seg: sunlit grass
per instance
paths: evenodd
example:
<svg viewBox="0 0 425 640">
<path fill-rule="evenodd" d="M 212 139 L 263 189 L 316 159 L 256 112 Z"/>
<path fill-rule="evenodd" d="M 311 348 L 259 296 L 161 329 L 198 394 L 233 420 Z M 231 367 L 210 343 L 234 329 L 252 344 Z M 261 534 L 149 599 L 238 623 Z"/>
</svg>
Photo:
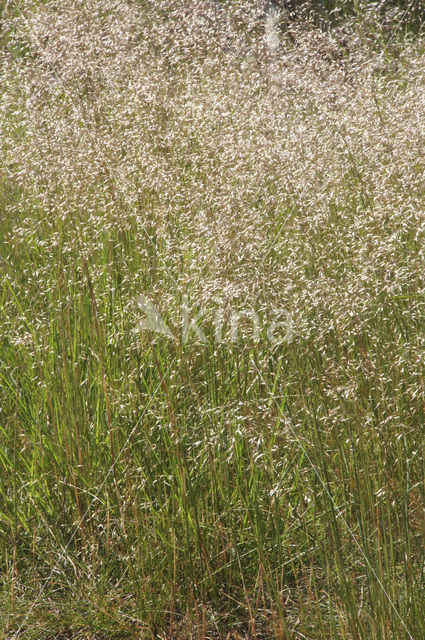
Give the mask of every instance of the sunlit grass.
<svg viewBox="0 0 425 640">
<path fill-rule="evenodd" d="M 366 12 L 327 32 L 303 19 L 284 26 L 280 12 L 265 21 L 262 3 L 194 1 L 190 11 L 173 2 L 12 2 L 4 11 L 0 101 L 0 272 L 0 460 L 1 638 L 17 638 L 279 638 L 397 640 L 425 637 L 424 296 L 424 143 L 425 135 L 424 49 L 422 35 L 390 34 Z M 176 339 L 139 328 L 144 316 L 140 300 L 148 298 Z M 291 318 L 291 334 L 274 343 L 267 332 L 280 308 Z M 184 332 L 184 306 L 191 319 L 197 316 L 206 341 Z M 231 317 L 245 313 L 239 332 L 232 337 Z M 251 311 L 262 321 L 258 338 L 252 334 Z M 224 322 L 220 340 L 216 331 L 219 312 Z"/>
</svg>

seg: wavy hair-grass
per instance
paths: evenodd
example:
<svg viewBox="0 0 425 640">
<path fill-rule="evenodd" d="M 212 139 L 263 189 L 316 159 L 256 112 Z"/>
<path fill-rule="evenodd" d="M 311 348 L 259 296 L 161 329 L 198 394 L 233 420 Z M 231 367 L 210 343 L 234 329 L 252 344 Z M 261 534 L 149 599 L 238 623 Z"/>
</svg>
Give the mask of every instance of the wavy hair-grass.
<svg viewBox="0 0 425 640">
<path fill-rule="evenodd" d="M 414 554 L 420 564 L 420 501 L 423 496 L 421 430 L 423 422 L 424 184 L 425 96 L 423 39 L 395 39 L 379 47 L 379 34 L 349 23 L 327 31 L 298 19 L 282 27 L 279 12 L 269 15 L 261 2 L 65 0 L 8 4 L 3 13 L 0 104 L 1 184 L 3 202 L 1 268 L 5 275 L 2 296 L 4 419 L 11 424 L 21 460 L 5 468 L 22 503 L 4 501 L 4 522 L 14 521 L 15 561 L 21 534 L 24 555 L 31 564 L 30 536 L 41 543 L 43 527 L 72 529 L 88 506 L 91 516 L 61 558 L 73 558 L 75 573 L 92 584 L 91 616 L 97 629 L 109 623 L 122 632 L 136 617 L 144 628 L 169 630 L 184 619 L 203 636 L 221 614 L 226 630 L 245 616 L 252 636 L 265 621 L 284 637 L 290 627 L 311 637 L 391 638 L 390 625 L 400 639 L 424 619 L 409 603 L 419 594 L 419 574 L 405 554 Z M 183 298 L 192 316 L 202 309 L 204 327 L 212 325 L 219 303 L 225 313 L 253 308 L 269 322 L 274 309 L 286 309 L 293 318 L 293 343 L 274 347 L 264 339 L 216 346 L 211 332 L 208 345 L 174 342 L 138 331 L 141 294 L 150 299 L 178 335 Z M 96 585 L 96 571 L 107 577 L 112 552 L 134 591 L 128 607 L 124 589 L 108 623 L 101 598 L 115 599 L 105 586 Z M 116 462 L 98 504 L 90 502 L 104 466 Z M 339 513 L 353 532 L 338 541 Z M 33 484 L 24 484 L 31 454 L 35 467 Z M 157 564 L 144 540 L 150 538 L 159 551 Z M 37 563 L 48 567 L 56 542 Z M 133 431 L 143 405 L 145 427 Z M 60 503 L 64 522 L 54 519 Z M 82 557 L 88 571 L 74 565 Z M 401 579 L 403 596 L 393 586 Z M 109 578 L 120 592 L 120 579 Z M 154 612 L 166 608 L 167 618 Z"/>
</svg>

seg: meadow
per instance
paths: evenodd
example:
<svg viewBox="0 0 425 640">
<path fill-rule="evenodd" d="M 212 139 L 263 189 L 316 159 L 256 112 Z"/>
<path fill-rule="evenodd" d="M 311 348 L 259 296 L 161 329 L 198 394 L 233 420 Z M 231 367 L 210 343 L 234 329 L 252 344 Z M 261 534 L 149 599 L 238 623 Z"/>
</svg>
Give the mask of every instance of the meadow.
<svg viewBox="0 0 425 640">
<path fill-rule="evenodd" d="M 293 14 L 280 3 L 203 0 L 13 0 L 0 5 L 0 640 L 266 640 L 421 640 L 425 638 L 425 267 L 425 40 L 417 2 L 299 3 Z M 315 5 L 332 7 L 327 24 Z"/>
</svg>

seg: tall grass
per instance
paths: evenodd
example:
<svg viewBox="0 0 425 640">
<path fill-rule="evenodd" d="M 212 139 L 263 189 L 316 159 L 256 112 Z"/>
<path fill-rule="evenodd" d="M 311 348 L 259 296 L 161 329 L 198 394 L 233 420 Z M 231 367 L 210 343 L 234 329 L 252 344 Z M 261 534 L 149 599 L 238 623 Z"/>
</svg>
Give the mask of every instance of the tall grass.
<svg viewBox="0 0 425 640">
<path fill-rule="evenodd" d="M 0 234 L 0 460 L 1 638 L 15 638 L 228 638 L 396 640 L 425 638 L 424 291 L 424 232 L 425 48 L 421 32 L 413 38 L 394 19 L 390 32 L 369 8 L 326 31 L 304 17 L 283 25 L 279 9 L 267 16 L 261 3 L 96 0 L 32 2 L 9 2 L 3 7 L 0 106 Z M 176 340 L 142 327 L 141 295 L 156 307 Z M 279 308 L 292 316 L 292 340 L 271 341 L 266 330 Z M 232 341 L 229 331 L 231 313 L 251 309 L 262 319 L 258 340 L 247 321 Z M 201 342 L 193 331 L 181 339 L 183 305 L 207 335 Z M 215 329 L 218 311 L 224 318 L 224 339 L 218 340 Z"/>
</svg>

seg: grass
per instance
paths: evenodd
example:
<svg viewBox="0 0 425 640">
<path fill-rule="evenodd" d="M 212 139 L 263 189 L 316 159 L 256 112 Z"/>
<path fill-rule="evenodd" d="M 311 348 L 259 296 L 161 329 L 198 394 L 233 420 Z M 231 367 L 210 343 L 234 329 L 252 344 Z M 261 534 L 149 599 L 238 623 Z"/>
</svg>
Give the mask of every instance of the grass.
<svg viewBox="0 0 425 640">
<path fill-rule="evenodd" d="M 278 12 L 265 20 L 261 3 L 196 1 L 189 11 L 173 2 L 10 2 L 3 8 L 0 105 L 0 238 L 0 636 L 3 640 L 150 638 L 403 640 L 425 638 L 424 293 L 424 35 L 404 33 L 397 13 L 381 23 L 367 7 L 326 31 L 301 17 L 282 29 Z M 145 327 L 146 299 L 176 339 Z"/>
</svg>

